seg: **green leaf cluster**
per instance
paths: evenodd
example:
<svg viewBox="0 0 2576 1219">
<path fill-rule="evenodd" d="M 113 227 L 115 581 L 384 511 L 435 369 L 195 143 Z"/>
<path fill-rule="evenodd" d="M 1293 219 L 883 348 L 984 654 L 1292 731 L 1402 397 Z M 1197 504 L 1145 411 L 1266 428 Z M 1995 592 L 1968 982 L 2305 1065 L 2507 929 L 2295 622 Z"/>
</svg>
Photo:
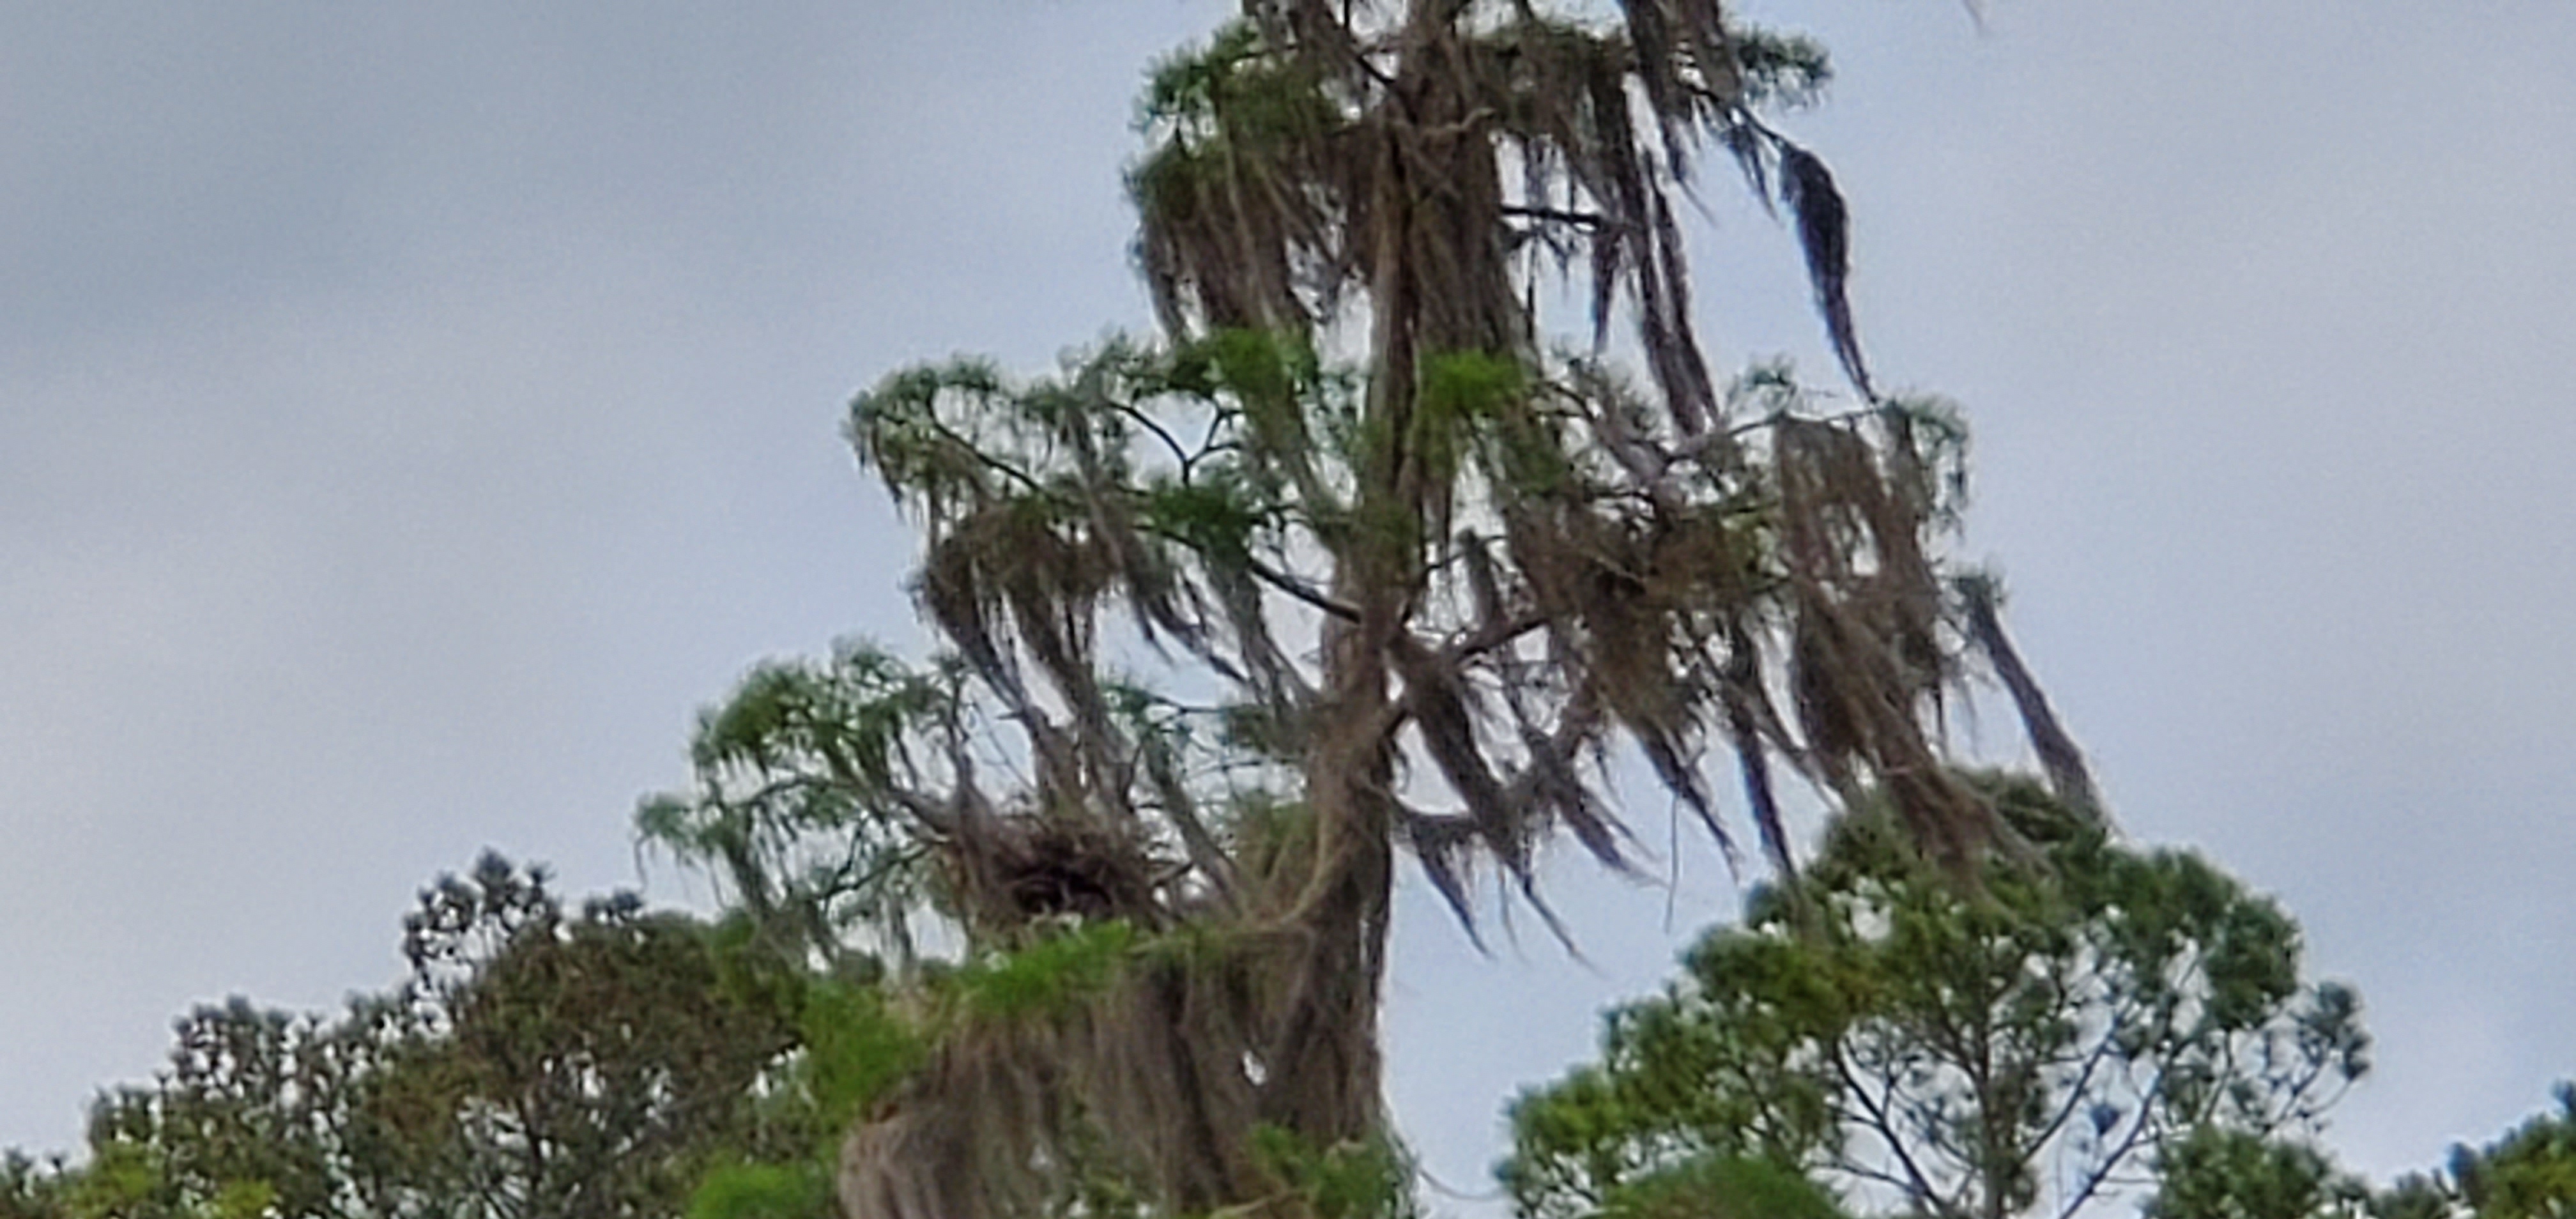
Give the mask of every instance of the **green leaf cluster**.
<svg viewBox="0 0 2576 1219">
<path fill-rule="evenodd" d="M 832 1214 L 829 1175 L 818 1162 L 788 1164 L 739 1164 L 722 1166 L 713 1171 L 691 1197 L 684 1219 L 825 1219 Z"/>
<path fill-rule="evenodd" d="M 1108 986 L 1134 949 L 1137 938 L 1131 926 L 1118 920 L 1069 927 L 1015 951 L 990 953 L 970 961 L 953 975 L 952 986 L 967 1014 L 976 1019 L 1007 1023 L 1063 1016 Z"/>
</svg>

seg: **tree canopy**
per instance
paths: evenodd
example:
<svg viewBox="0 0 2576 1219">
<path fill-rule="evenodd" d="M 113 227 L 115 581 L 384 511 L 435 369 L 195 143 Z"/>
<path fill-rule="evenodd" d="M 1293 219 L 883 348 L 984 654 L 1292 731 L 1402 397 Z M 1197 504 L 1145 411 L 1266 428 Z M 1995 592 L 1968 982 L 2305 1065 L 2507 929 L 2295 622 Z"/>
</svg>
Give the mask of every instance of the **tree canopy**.
<svg viewBox="0 0 2576 1219">
<path fill-rule="evenodd" d="M 2373 1200 L 2376 1219 L 2563 1219 L 2576 1214 L 2576 1083 L 2560 1082 L 2555 1091 L 2556 1109 L 2536 1114 L 2485 1146 L 2455 1145 L 2442 1171 L 2409 1175 Z"/>
<path fill-rule="evenodd" d="M 0 1176 L 0 1218 L 29 1219 L 676 1219 L 710 1165 L 809 1137 L 759 1093 L 799 1038 L 795 996 L 752 985 L 714 931 L 677 914 L 647 912 L 631 894 L 565 907 L 543 875 L 488 854 L 473 870 L 429 887 L 404 925 L 410 976 L 390 991 L 359 996 L 339 1018 L 281 1013 L 238 998 L 180 1018 L 168 1065 L 152 1083 L 115 1088 L 93 1106 L 86 1162 L 41 1164 L 13 1152 Z"/>
<path fill-rule="evenodd" d="M 2302 979 L 2297 927 L 2280 909 L 2188 852 L 2130 848 L 2026 779 L 1989 777 L 1979 781 L 2029 852 L 1987 856 L 1972 890 L 1926 867 L 1904 846 L 1886 809 L 1867 805 L 1841 817 L 1805 875 L 1758 892 L 1743 923 L 1713 929 L 1685 957 L 1685 976 L 1659 997 L 1619 1007 L 1607 1018 L 1602 1059 L 1520 1099 L 1511 1110 L 1516 1148 L 1502 1175 L 1523 1215 L 1567 1219 L 1601 1212 L 1631 1180 L 1706 1156 L 1754 1156 L 1808 1174 L 1865 1212 L 1984 1219 L 2036 1214 L 2061 1219 L 2139 1192 L 2197 1156 L 2196 1188 L 2157 1197 L 2156 1215 L 2234 1214 L 2193 1203 L 2199 1195 L 2251 1198 L 2254 1171 L 2219 1172 L 2226 1155 L 2311 1156 L 2276 1141 L 2314 1133 L 2323 1110 L 2367 1069 L 2367 1042 L 2350 989 Z M 2314 1190 L 2329 1183 L 2318 1173 L 2272 1172 L 2265 1179 Z"/>
</svg>

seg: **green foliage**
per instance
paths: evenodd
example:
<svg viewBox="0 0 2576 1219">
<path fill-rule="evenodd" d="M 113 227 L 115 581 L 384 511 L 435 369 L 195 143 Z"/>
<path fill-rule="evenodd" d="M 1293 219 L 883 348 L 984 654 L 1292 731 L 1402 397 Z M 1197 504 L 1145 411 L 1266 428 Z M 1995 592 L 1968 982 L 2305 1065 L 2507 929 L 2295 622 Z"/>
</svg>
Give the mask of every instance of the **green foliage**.
<svg viewBox="0 0 2576 1219">
<path fill-rule="evenodd" d="M 1557 1218 L 1597 1211 L 1627 1182 L 1702 1155 L 1757 1157 L 1820 1176 L 1854 1202 L 1962 1216 L 2074 1213 L 2160 1162 L 2234 1169 L 2219 1153 L 2295 1157 L 2260 1140 L 2306 1130 L 2368 1063 L 2354 995 L 2344 987 L 2301 982 L 2297 928 L 2276 906 L 2187 852 L 2128 849 L 2024 779 L 1976 780 L 2032 852 L 1989 856 L 1972 888 L 1922 862 L 1883 808 L 1841 817 L 1805 877 L 1755 894 L 1743 926 L 1715 929 L 1686 955 L 1686 977 L 1661 997 L 1615 1009 L 1607 1020 L 1603 1059 L 1514 1104 L 1515 1151 L 1502 1173 L 1523 1213 Z"/>
<path fill-rule="evenodd" d="M 2561 1082 L 2556 1089 L 2557 1111 L 2538 1114 L 2484 1147 L 2454 1146 L 2444 1172 L 2406 1176 L 2371 1201 L 2374 1219 L 2568 1219 L 2576 1214 L 2576 1083 Z"/>
<path fill-rule="evenodd" d="M 1181 49 L 1160 59 L 1149 72 L 1147 87 L 1138 104 L 1138 127 L 1141 131 L 1168 124 L 1181 127 L 1190 135 L 1204 140 L 1226 123 L 1257 128 L 1275 127 L 1299 119 L 1312 122 L 1328 121 L 1333 109 L 1312 75 L 1262 53 L 1260 34 L 1249 22 L 1231 21 L 1220 27 L 1204 47 Z"/>
<path fill-rule="evenodd" d="M 689 1197 L 689 1219 L 782 1219 L 827 1213 L 829 1190 L 841 1138 L 962 1033 L 1053 1022 L 1075 1012 L 1117 980 L 1128 962 L 1148 952 L 1159 962 L 1180 961 L 1195 951 L 1190 937 L 1144 942 L 1128 923 L 1115 921 L 1057 926 L 1013 951 L 985 951 L 954 967 L 926 970 L 918 980 L 931 1015 L 916 1020 L 896 1011 L 882 982 L 811 978 L 801 995 L 801 1048 L 779 1080 L 777 1124 L 806 1132 L 809 1140 L 769 1159 L 718 1165 Z M 1099 1167 L 1111 1161 L 1094 1153 L 1070 1183 L 1059 1208 L 1094 1216 L 1128 1213 L 1137 1205 L 1131 1187 L 1119 1174 Z"/>
<path fill-rule="evenodd" d="M 752 669 L 726 704 L 701 716 L 690 750 L 699 785 L 692 791 L 646 797 L 635 814 L 639 837 L 684 859 L 709 864 L 733 889 L 749 934 L 792 959 L 839 956 L 853 924 L 876 930 L 881 945 L 901 956 L 912 949 L 906 915 L 929 897 L 918 845 L 890 828 L 889 794 L 937 762 L 917 755 L 914 731 L 956 715 L 955 672 L 936 664 L 917 670 L 870 646 L 845 642 L 824 662 L 771 662 Z M 815 834 L 829 834 L 830 849 L 817 849 Z"/>
<path fill-rule="evenodd" d="M 829 1219 L 833 1214 L 829 1175 L 821 1162 L 811 1161 L 793 1164 L 730 1164 L 715 1168 L 690 1198 L 684 1219 Z"/>
<path fill-rule="evenodd" d="M 2157 1155 L 2158 1190 L 2142 1211 L 2145 1219 L 2362 1219 L 2369 1194 L 2359 1181 L 2339 1174 L 2325 1154 L 2310 1146 L 2213 1126 L 2199 1128 Z"/>
<path fill-rule="evenodd" d="M 149 1156 L 173 1206 L 209 1207 L 229 1189 L 265 1189 L 281 1213 L 319 1213 L 335 1201 L 338 1131 L 350 1128 L 359 1102 L 347 1069 L 378 1057 L 365 1038 L 321 1020 L 257 1008 L 237 997 L 224 1005 L 201 1007 L 174 1024 L 175 1043 L 166 1072 L 155 1088 L 121 1087 L 101 1098 L 92 1111 L 89 1134 L 95 1173 L 131 1160 L 128 1152 Z"/>
<path fill-rule="evenodd" d="M 1543 495 L 1564 490 L 1562 481 L 1573 473 L 1564 456 L 1562 438 L 1539 430 L 1524 410 L 1533 388 L 1529 372 L 1519 361 L 1476 350 L 1434 354 L 1424 358 L 1408 446 L 1423 464 L 1426 477 L 1444 486 L 1459 477 L 1464 449 L 1484 437 L 1495 449 L 1484 465 L 1489 477 L 1499 476 L 1512 495 Z"/>
<path fill-rule="evenodd" d="M 753 1137 L 751 1088 L 795 1041 L 792 1012 L 747 1006 L 728 990 L 704 930 L 679 916 L 648 914 L 631 898 L 594 901 L 574 915 L 547 892 L 542 872 L 521 873 L 489 856 L 469 876 L 444 878 L 407 923 L 406 949 L 415 966 L 409 1001 L 435 1014 L 430 1033 L 406 1049 L 397 1072 L 411 1103 L 391 1132 L 430 1172 L 498 1205 L 502 1198 L 554 1215 L 672 1213 L 709 1158 Z"/>
<path fill-rule="evenodd" d="M 1387 1136 L 1321 1148 L 1283 1128 L 1264 1124 L 1254 1130 L 1254 1148 L 1268 1170 L 1301 1199 L 1315 1219 L 1420 1219 L 1413 1191 L 1414 1166 L 1403 1148 Z"/>
<path fill-rule="evenodd" d="M 152 1216 L 174 1216 L 186 1214 L 184 1203 L 175 1202 L 164 1159 L 152 1147 L 126 1142 L 116 1142 L 93 1148 L 92 1160 L 64 1193 L 66 1215 L 71 1219 L 145 1219 Z"/>
<path fill-rule="evenodd" d="M 919 1065 L 927 1051 L 921 1034 L 889 1009 L 883 988 L 822 979 L 807 992 L 799 1021 L 805 1051 L 800 1068 L 816 1114 L 818 1129 L 828 1136 L 837 1134 Z"/>
<path fill-rule="evenodd" d="M 772 1137 L 737 1142 L 728 1151 L 733 1158 L 715 1161 L 687 1196 L 686 1219 L 832 1219 L 831 1179 L 841 1136 L 926 1061 L 932 1042 L 922 1029 L 892 1010 L 882 977 L 835 977 L 796 972 L 786 975 L 800 1045 L 769 1076 L 758 1125 Z"/>
<path fill-rule="evenodd" d="M 1131 926 L 1119 920 L 1071 927 L 1043 937 L 1016 951 L 992 953 L 972 960 L 954 974 L 954 985 L 967 1013 L 976 1018 L 1006 1023 L 1059 1016 L 1072 1010 L 1083 1000 L 1100 992 L 1112 981 L 1137 941 Z"/>
<path fill-rule="evenodd" d="M 2558 1112 L 2537 1116 L 2481 1150 L 2455 1149 L 2450 1172 L 2459 1193 L 2479 1219 L 2563 1219 L 2576 1214 L 2576 1084 L 2562 1083 L 2557 1090 Z"/>
<path fill-rule="evenodd" d="M 278 1200 L 275 1187 L 264 1181 L 235 1181 L 220 1187 L 207 1206 L 210 1219 L 264 1219 Z"/>
</svg>

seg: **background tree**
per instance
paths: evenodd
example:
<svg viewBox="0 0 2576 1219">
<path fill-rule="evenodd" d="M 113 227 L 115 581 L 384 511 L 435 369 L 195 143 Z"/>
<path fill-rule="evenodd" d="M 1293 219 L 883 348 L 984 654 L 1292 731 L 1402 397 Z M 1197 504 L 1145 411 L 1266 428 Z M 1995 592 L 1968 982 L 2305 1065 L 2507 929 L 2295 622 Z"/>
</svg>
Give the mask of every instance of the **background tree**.
<svg viewBox="0 0 2576 1219">
<path fill-rule="evenodd" d="M 769 995 L 729 993 L 703 929 L 678 914 L 648 913 L 632 894 L 594 900 L 571 912 L 547 888 L 544 875 L 487 855 L 468 877 L 443 877 L 406 921 L 404 947 L 413 971 L 403 997 L 422 1029 L 376 1088 L 381 1138 L 468 1201 L 468 1213 L 502 1219 L 606 1219 L 673 1214 L 712 1159 L 753 1142 L 751 1088 L 795 1041 L 794 1012 L 756 1001 Z"/>
<path fill-rule="evenodd" d="M 1483 866 L 1547 918 L 1532 878 L 1536 848 L 1563 829 L 1613 868 L 1628 862 L 1607 760 L 1624 740 L 1677 800 L 1726 840 L 1707 755 L 1731 753 L 1748 816 L 1778 866 L 1789 863 L 1774 792 L 1782 768 L 1844 797 L 1878 786 L 1913 840 L 1959 862 L 1993 831 L 1985 801 L 1943 766 L 1938 714 L 1972 644 L 2019 677 L 1981 587 L 1954 599 L 1936 552 L 1962 481 L 1958 425 L 1937 404 L 1876 393 L 1846 306 L 1846 206 L 1823 162 L 1769 125 L 1767 109 L 1809 98 L 1825 73 L 1814 45 L 1732 25 L 1713 0 L 1627 0 L 1613 22 L 1538 0 L 1246 0 L 1242 19 L 1155 71 L 1144 102 L 1137 252 L 1170 343 L 1117 342 L 1030 383 L 969 360 L 896 372 L 855 402 L 848 429 L 858 455 L 924 532 L 917 598 L 949 650 L 918 670 L 869 649 L 759 671 L 699 732 L 693 789 L 645 806 L 647 834 L 721 871 L 768 933 L 826 962 L 872 935 L 903 959 L 914 920 L 937 919 L 968 958 L 1013 952 L 1073 923 L 1120 922 L 1144 934 L 1121 982 L 1045 1026 L 955 1033 L 847 1149 L 841 1197 L 859 1216 L 980 1216 L 1045 1192 L 1034 1180 L 1098 1142 L 1159 1206 L 1192 1212 L 1293 1199 L 1252 1135 L 1271 1126 L 1320 1151 L 1382 1136 L 1377 1023 L 1396 852 L 1406 847 L 1465 920 Z M 1788 209 L 1851 398 L 1806 390 L 1777 368 L 1722 383 L 1697 342 L 1676 198 L 1713 150 Z M 2045 758 L 2083 800 L 2081 764 L 2028 682 L 2007 680 Z M 1562 271 L 1588 290 L 1588 316 L 1569 328 L 1539 316 L 1540 281 Z M 1614 369 L 1611 330 L 1624 319 L 1643 377 Z M 1104 643 L 1102 618 L 1124 609 L 1135 644 Z"/>
<path fill-rule="evenodd" d="M 2558 1111 L 2536 1116 L 2483 1149 L 2454 1148 L 2448 1174 L 2458 1195 L 2479 1219 L 2563 1219 L 2576 1214 L 2576 1085 L 2562 1083 L 2557 1090 Z"/>
<path fill-rule="evenodd" d="M 2217 1193 L 2237 1203 L 2332 1192 L 2322 1159 L 2272 1141 L 2315 1130 L 2319 1116 L 2366 1067 L 2366 1042 L 2349 989 L 2300 981 L 2298 930 L 2279 909 L 2187 852 L 2133 850 L 2026 779 L 1981 780 L 2027 851 L 1988 854 L 1972 891 L 1923 866 L 1880 806 L 1843 815 L 1805 876 L 1756 893 L 1743 924 L 1712 930 L 1686 957 L 1686 976 L 1662 996 L 1616 1009 L 1607 1019 L 1602 1060 L 1519 1099 L 1511 1113 L 1516 1148 L 1501 1173 L 1522 1214 L 1560 1219 L 1602 1211 L 1628 1180 L 1708 1154 L 1759 1157 L 1813 1175 L 1865 1210 L 1974 1219 L 2075 1214 L 2184 1168 L 2195 1186 L 2159 1197 L 2158 1216 L 2307 1214 L 2303 1211 L 2214 1209 L 2200 1202 Z"/>
<path fill-rule="evenodd" d="M 225 1214 L 255 1199 L 245 1214 L 324 1215 L 343 1213 L 356 1199 L 349 1190 L 352 1141 L 361 1141 L 364 1080 L 385 1063 L 392 1043 L 361 1018 L 340 1022 L 260 1008 L 237 996 L 223 1005 L 200 1007 L 175 1023 L 176 1037 L 167 1068 L 151 1086 L 126 1086 L 102 1096 L 92 1110 L 89 1135 L 93 1176 L 126 1176 L 128 1192 L 148 1175 L 153 1184 L 148 1198 L 132 1197 L 120 1216 Z"/>
<path fill-rule="evenodd" d="M 2374 1213 L 2381 1219 L 2563 1219 L 2576 1213 L 2576 1084 L 2562 1082 L 2556 1090 L 2557 1111 L 2538 1114 L 2485 1147 L 2454 1146 L 2444 1172 L 2409 1175 L 2374 1200 Z"/>
<path fill-rule="evenodd" d="M 468 875 L 441 877 L 405 922 L 409 978 L 390 992 L 357 997 L 337 1020 L 265 1010 L 239 998 L 180 1019 L 169 1064 L 152 1083 L 108 1092 L 92 1110 L 86 1162 L 40 1164 L 15 1154 L 0 1175 L 0 1215 L 10 1219 L 642 1219 L 677 1215 L 709 1165 L 769 1153 L 782 1141 L 811 1141 L 814 1132 L 775 1117 L 762 1089 L 796 1045 L 802 990 L 763 985 L 758 968 L 683 915 L 646 912 L 631 895 L 598 900 L 568 911 L 543 875 L 488 854 Z"/>
</svg>

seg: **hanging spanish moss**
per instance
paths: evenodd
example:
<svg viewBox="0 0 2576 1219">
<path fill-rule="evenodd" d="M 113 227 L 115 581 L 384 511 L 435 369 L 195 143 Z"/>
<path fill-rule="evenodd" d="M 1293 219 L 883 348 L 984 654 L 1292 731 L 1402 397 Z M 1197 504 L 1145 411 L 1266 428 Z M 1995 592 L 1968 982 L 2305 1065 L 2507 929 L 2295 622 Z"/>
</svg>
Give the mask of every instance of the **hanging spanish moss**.
<svg viewBox="0 0 2576 1219">
<path fill-rule="evenodd" d="M 1882 792 L 1926 855 L 1963 864 L 1999 833 L 1987 802 L 1952 776 L 1941 723 L 1973 647 L 2007 684 L 2060 791 L 2091 792 L 2079 756 L 2003 635 L 1987 585 L 1951 590 L 1940 545 L 1961 504 L 1963 434 L 1940 404 L 1880 396 L 1863 362 L 1848 299 L 1848 207 L 1824 162 L 1768 125 L 1825 79 L 1812 43 L 1735 26 L 1712 0 L 1622 0 L 1616 20 L 1589 20 L 1533 0 L 1247 0 L 1241 19 L 1155 70 L 1145 99 L 1136 256 L 1166 334 L 1109 344 L 1033 381 L 967 361 L 902 370 L 856 400 L 848 428 L 858 456 L 923 532 L 916 599 L 948 650 L 920 669 L 867 649 L 757 673 L 700 731 L 698 790 L 647 807 L 648 832 L 721 870 L 793 950 L 824 961 L 862 946 L 913 962 L 916 928 L 937 924 L 968 962 L 1008 960 L 1121 927 L 1114 968 L 1033 1008 L 942 1010 L 937 1052 L 847 1142 L 841 1204 L 860 1219 L 979 1219 L 1051 1209 L 1106 1173 L 1156 1212 L 1316 1213 L 1257 1129 L 1319 1151 L 1384 1144 L 1377 1020 L 1395 862 L 1407 853 L 1473 935 L 1488 884 L 1553 927 L 1536 861 L 1562 835 L 1613 869 L 1633 866 L 1615 761 L 1629 754 L 1729 852 L 1746 824 L 1774 869 L 1793 869 L 1781 786 L 1800 780 L 1834 800 Z M 1780 367 L 1714 377 L 1696 330 L 1678 203 L 1713 146 L 1794 232 L 1849 396 L 1805 388 Z M 1543 286 L 1562 277 L 1587 299 L 1580 319 L 1542 317 Z"/>
</svg>

